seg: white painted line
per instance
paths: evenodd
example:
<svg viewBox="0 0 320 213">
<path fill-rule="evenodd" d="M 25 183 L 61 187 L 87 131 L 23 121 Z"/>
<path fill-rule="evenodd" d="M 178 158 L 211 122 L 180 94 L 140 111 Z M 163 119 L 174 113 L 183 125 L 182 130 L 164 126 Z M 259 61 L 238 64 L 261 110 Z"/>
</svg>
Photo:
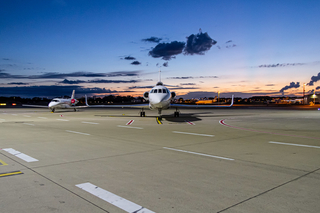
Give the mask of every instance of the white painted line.
<svg viewBox="0 0 320 213">
<path fill-rule="evenodd" d="M 23 116 L 26 117 L 30 117 L 32 116 L 26 115 Z"/>
<path fill-rule="evenodd" d="M 214 135 L 201 134 L 195 133 L 184 132 L 172 131 L 174 133 L 182 134 L 186 134 L 200 136 L 214 137 Z"/>
<path fill-rule="evenodd" d="M 88 122 L 84 122 L 84 121 L 81 123 L 90 124 L 98 124 L 100 123 Z"/>
<path fill-rule="evenodd" d="M 96 196 L 105 201 L 127 212 L 132 213 L 156 213 L 152 211 L 132 202 L 114 194 L 108 191 L 98 187 L 88 182 L 89 183 L 85 183 L 76 185 L 78 187 L 83 190 L 88 192 L 95 196 Z"/>
<path fill-rule="evenodd" d="M 45 117 L 39 117 L 37 118 L 44 119 L 48 119 Z"/>
<path fill-rule="evenodd" d="M 27 155 L 15 150 L 11 148 L 5 148 L 7 149 L 2 149 L 5 151 L 23 160 L 27 162 L 33 162 L 38 161 L 38 160 Z"/>
<path fill-rule="evenodd" d="M 118 127 L 129 128 L 138 129 L 142 129 L 144 128 L 138 127 L 124 126 L 118 125 Z"/>
<path fill-rule="evenodd" d="M 5 119 L 0 119 L 0 121 L 5 121 Z"/>
<path fill-rule="evenodd" d="M 17 116 L 17 114 L 16 114 L 12 114 L 10 115 Z"/>
<path fill-rule="evenodd" d="M 68 132 L 73 133 L 86 135 L 90 135 L 91 134 L 85 133 L 83 133 L 74 131 L 66 130 Z"/>
<path fill-rule="evenodd" d="M 297 144 L 287 143 L 277 142 L 269 141 L 269 143 L 275 144 L 286 145 L 297 146 L 301 147 L 316 148 L 320 148 L 320 146 L 316 146 L 306 145 Z"/>
<path fill-rule="evenodd" d="M 36 126 L 34 124 L 28 123 L 24 123 L 23 124 L 32 126 Z"/>
<path fill-rule="evenodd" d="M 182 152 L 192 154 L 203 156 L 215 158 L 226 160 L 233 160 L 235 159 L 228 158 L 217 156 L 211 155 L 200 153 L 194 152 L 183 150 L 176 149 L 165 147 L 162 148 L 175 151 Z"/>
<path fill-rule="evenodd" d="M 70 120 L 62 119 L 57 119 L 55 120 L 64 121 L 68 121 Z"/>
</svg>

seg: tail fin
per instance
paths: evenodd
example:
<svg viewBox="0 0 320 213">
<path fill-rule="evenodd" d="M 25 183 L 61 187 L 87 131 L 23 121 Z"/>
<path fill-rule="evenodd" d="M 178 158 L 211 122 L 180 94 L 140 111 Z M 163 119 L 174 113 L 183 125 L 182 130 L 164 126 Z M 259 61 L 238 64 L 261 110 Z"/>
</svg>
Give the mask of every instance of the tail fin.
<svg viewBox="0 0 320 213">
<path fill-rule="evenodd" d="M 234 101 L 234 95 L 232 95 L 232 99 L 231 102 L 230 107 L 233 105 Z"/>
<path fill-rule="evenodd" d="M 73 90 L 71 98 L 72 99 L 76 98 L 75 97 L 75 90 Z"/>
<path fill-rule="evenodd" d="M 90 107 L 89 106 L 89 105 L 87 101 L 87 96 L 85 94 L 85 102 L 86 106 Z"/>
</svg>

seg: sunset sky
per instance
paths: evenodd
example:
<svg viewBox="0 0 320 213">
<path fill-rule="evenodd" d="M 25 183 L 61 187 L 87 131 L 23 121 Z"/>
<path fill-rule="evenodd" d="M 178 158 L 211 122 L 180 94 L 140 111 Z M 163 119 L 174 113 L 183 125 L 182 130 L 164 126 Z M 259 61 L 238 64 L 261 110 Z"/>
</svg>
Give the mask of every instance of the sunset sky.
<svg viewBox="0 0 320 213">
<path fill-rule="evenodd" d="M 320 92 L 320 0 L 314 0 L 207 0 L 183 1 L 173 0 L 169 1 L 137 0 L 94 0 L 0 0 L 0 96 L 41 97 L 51 98 L 56 96 L 71 95 L 72 90 L 76 89 L 76 96 L 80 97 L 86 94 L 90 96 L 121 95 L 140 96 L 158 81 L 158 71 L 161 70 L 161 79 L 164 84 L 173 85 L 169 89 L 176 92 L 179 97 L 190 98 L 215 96 L 219 90 L 222 97 L 236 96 L 245 98 L 257 95 L 282 96 L 302 96 L 303 84 L 307 93 Z"/>
</svg>

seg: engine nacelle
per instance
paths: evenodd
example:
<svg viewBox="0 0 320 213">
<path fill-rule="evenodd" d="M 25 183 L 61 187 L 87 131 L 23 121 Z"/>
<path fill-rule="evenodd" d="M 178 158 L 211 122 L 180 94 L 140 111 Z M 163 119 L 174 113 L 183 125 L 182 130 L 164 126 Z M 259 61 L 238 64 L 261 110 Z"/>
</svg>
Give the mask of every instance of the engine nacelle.
<svg viewBox="0 0 320 213">
<path fill-rule="evenodd" d="M 143 98 L 146 100 L 150 99 L 149 98 L 149 92 L 145 92 L 143 95 Z"/>
<path fill-rule="evenodd" d="M 176 97 L 176 93 L 175 92 L 171 92 L 171 99 L 174 99 Z"/>
</svg>

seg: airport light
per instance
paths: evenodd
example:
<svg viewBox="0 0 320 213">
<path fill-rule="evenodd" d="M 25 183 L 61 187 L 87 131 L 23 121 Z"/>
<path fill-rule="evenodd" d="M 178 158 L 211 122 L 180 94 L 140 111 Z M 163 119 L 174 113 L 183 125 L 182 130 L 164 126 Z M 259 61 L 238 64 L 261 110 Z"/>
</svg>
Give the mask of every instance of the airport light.
<svg viewBox="0 0 320 213">
<path fill-rule="evenodd" d="M 219 99 L 220 91 L 218 91 L 218 106 L 219 104 Z"/>
</svg>

